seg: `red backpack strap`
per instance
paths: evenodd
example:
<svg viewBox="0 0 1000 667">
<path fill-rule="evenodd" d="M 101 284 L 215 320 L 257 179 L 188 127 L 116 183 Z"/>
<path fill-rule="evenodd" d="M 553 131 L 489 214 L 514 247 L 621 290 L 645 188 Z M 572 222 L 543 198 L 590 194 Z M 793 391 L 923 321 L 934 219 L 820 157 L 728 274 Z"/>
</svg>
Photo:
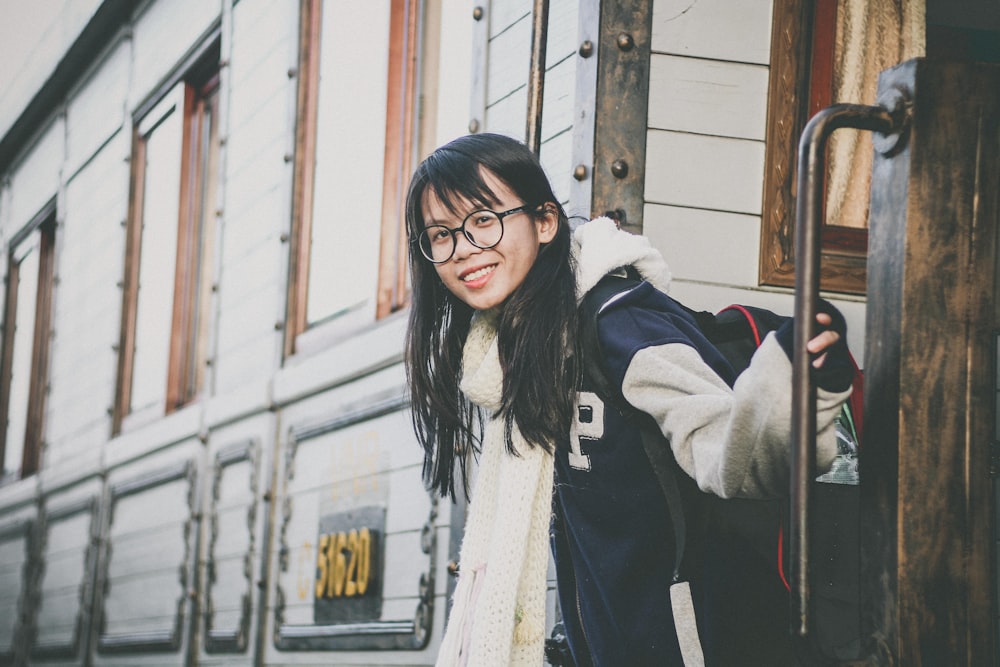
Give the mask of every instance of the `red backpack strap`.
<svg viewBox="0 0 1000 667">
<path fill-rule="evenodd" d="M 756 322 L 753 316 L 746 307 L 738 304 L 731 304 L 731 305 L 719 311 L 720 313 L 731 310 L 739 312 L 744 316 L 753 334 L 756 348 L 762 344 L 762 338 Z"/>
</svg>

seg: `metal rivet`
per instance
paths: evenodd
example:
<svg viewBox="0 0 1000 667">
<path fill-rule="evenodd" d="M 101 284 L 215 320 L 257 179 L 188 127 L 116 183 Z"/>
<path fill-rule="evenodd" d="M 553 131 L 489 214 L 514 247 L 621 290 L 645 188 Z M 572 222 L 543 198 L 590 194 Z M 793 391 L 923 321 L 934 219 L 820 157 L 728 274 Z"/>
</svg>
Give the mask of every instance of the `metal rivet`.
<svg viewBox="0 0 1000 667">
<path fill-rule="evenodd" d="M 629 165 L 624 159 L 617 159 L 611 165 L 611 173 L 617 178 L 621 179 L 626 177 L 629 172 Z"/>
<path fill-rule="evenodd" d="M 484 14 L 484 10 L 482 6 L 476 6 L 473 11 L 473 16 L 474 20 L 479 21 L 483 18 Z"/>
<path fill-rule="evenodd" d="M 279 238 L 281 243 L 285 243 L 289 241 L 289 237 L 288 233 L 282 233 Z"/>
<path fill-rule="evenodd" d="M 274 323 L 274 329 L 275 331 L 279 331 L 283 330 L 284 326 L 284 322 L 278 321 Z"/>
<path fill-rule="evenodd" d="M 287 71 L 287 77 L 290 79 L 295 78 L 297 75 L 297 69 L 295 68 L 289 68 Z"/>
<path fill-rule="evenodd" d="M 584 164 L 579 164 L 574 168 L 573 173 L 573 177 L 578 181 L 582 181 L 586 179 L 587 175 L 587 168 Z"/>
<path fill-rule="evenodd" d="M 580 46 L 578 52 L 581 57 L 585 58 L 589 58 L 593 53 L 593 43 L 589 40 L 585 40 Z"/>
<path fill-rule="evenodd" d="M 477 133 L 480 127 L 478 119 L 472 119 L 469 123 L 468 129 L 470 133 Z"/>
<path fill-rule="evenodd" d="M 283 159 L 285 163 L 290 163 L 294 159 L 292 154 L 291 153 L 288 153 L 284 154 Z"/>
<path fill-rule="evenodd" d="M 629 33 L 621 32 L 617 37 L 617 44 L 619 49 L 623 51 L 630 51 L 635 45 L 633 37 Z"/>
</svg>

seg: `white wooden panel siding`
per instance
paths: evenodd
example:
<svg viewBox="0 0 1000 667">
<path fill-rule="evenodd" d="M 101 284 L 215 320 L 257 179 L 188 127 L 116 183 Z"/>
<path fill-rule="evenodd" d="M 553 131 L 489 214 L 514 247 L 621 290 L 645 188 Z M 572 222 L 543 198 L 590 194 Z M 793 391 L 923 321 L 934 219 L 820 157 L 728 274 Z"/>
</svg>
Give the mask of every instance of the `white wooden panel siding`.
<svg viewBox="0 0 1000 667">
<path fill-rule="evenodd" d="M 530 63 L 530 53 L 532 20 L 529 14 L 490 39 L 487 75 L 487 107 L 493 106 L 526 87 Z"/>
<path fill-rule="evenodd" d="M 655 0 L 654 7 L 651 42 L 653 52 L 767 65 L 769 61 L 771 12 L 772 4 L 770 0 L 662 0 Z"/>
<path fill-rule="evenodd" d="M 579 0 L 551 0 L 549 10 L 546 52 L 546 68 L 550 70 L 565 59 L 575 55 L 579 46 L 578 39 L 578 26 Z"/>
<path fill-rule="evenodd" d="M 282 3 L 240 2 L 233 9 L 233 47 L 230 71 L 230 112 L 227 148 L 221 276 L 218 293 L 219 317 L 213 366 L 215 395 L 223 396 L 247 387 L 255 379 L 259 383 L 273 373 L 280 359 L 276 352 L 282 336 L 274 324 L 283 318 L 288 245 L 280 240 L 288 232 L 292 170 L 291 156 L 294 138 L 295 98 L 298 80 L 287 73 L 297 67 L 298 13 Z"/>
<path fill-rule="evenodd" d="M 645 199 L 651 202 L 759 215 L 761 210 L 761 188 L 763 172 L 764 144 L 760 142 L 654 130 L 650 130 L 647 137 L 647 168 L 645 188 Z"/>
<path fill-rule="evenodd" d="M 18 231 L 32 219 L 57 192 L 59 188 L 59 174 L 65 150 L 65 125 L 61 119 L 56 119 L 43 129 L 22 162 L 16 167 L 11 178 L 10 212 L 2 220 L 11 227 L 2 231 L 7 238 Z"/>
<path fill-rule="evenodd" d="M 530 27 L 533 4 L 531 0 L 492 0 L 487 3 L 482 3 L 488 5 L 489 35 L 491 39 L 504 32 L 513 24 L 527 20 Z"/>
<path fill-rule="evenodd" d="M 651 128 L 663 129 L 764 141 L 767 103 L 768 68 L 764 66 L 654 54 L 651 59 L 649 109 L 648 121 Z"/>
<path fill-rule="evenodd" d="M 542 144 L 540 158 L 541 163 L 549 179 L 557 199 L 565 205 L 570 196 L 570 185 L 572 178 L 572 133 L 566 131 Z M 587 216 L 589 211 L 573 211 L 567 210 L 568 215 L 580 214 Z"/>
<path fill-rule="evenodd" d="M 437 95 L 436 124 L 431 145 L 440 145 L 467 132 L 469 120 L 468 108 L 464 101 L 471 98 L 470 55 L 472 51 L 472 31 L 470 26 L 473 3 L 469 0 L 444 0 L 441 4 L 441 21 L 437 47 L 438 55 L 437 90 L 426 94 Z"/>
<path fill-rule="evenodd" d="M 201 0 L 173 0 L 147 3 L 145 9 L 137 18 L 133 26 L 134 64 L 131 87 L 133 98 L 130 103 L 133 109 L 155 90 L 160 81 L 167 76 L 189 50 L 196 45 L 200 36 L 207 32 L 220 13 L 220 3 Z"/>
<path fill-rule="evenodd" d="M 485 119 L 485 129 L 490 132 L 507 135 L 522 141 L 526 139 L 527 99 L 527 86 L 522 87 L 487 108 Z"/>
<path fill-rule="evenodd" d="M 572 129 L 574 118 L 575 84 L 576 84 L 575 71 L 576 58 L 569 55 L 545 73 L 544 92 L 542 123 L 542 141 L 547 141 L 560 134 L 566 133 Z"/>
<path fill-rule="evenodd" d="M 288 79 L 288 66 L 295 66 L 298 43 L 298 5 L 291 6 L 281 2 L 256 2 L 235 2 L 232 12 L 232 32 L 231 79 L 234 90 L 247 89 L 247 84 L 254 80 L 275 85 Z M 233 108 L 234 114 L 239 114 L 239 109 Z"/>
<path fill-rule="evenodd" d="M 127 95 L 132 40 L 123 39 L 117 43 L 95 67 L 91 76 L 68 98 L 66 114 L 67 153 L 64 173 L 68 179 L 116 132 L 128 125 L 124 101 Z"/>
<path fill-rule="evenodd" d="M 17 0 L 4 0 L 0 6 L 0 15 L 5 18 L 0 23 L 0 44 L 3 44 L 4 56 L 0 61 L 0 118 L 0 136 L 5 135 L 22 110 L 22 105 L 31 98 L 56 67 L 65 50 L 77 36 L 100 5 L 102 0 L 51 0 L 27 3 Z"/>
<path fill-rule="evenodd" d="M 227 329 L 248 334 L 238 340 L 227 340 L 225 349 L 220 346 L 214 364 L 217 374 L 215 395 L 221 395 L 246 388 L 249 383 L 264 384 L 273 372 L 279 359 L 277 346 L 280 342 L 275 326 L 283 315 L 282 301 L 284 293 L 280 290 L 279 281 L 257 295 L 226 310 Z"/>
<path fill-rule="evenodd" d="M 646 205 L 644 213 L 644 233 L 656 247 L 662 251 L 674 276 L 689 280 L 735 285 L 751 285 L 756 280 L 758 255 L 751 250 L 759 244 L 760 220 L 758 216 L 662 205 Z"/>
<path fill-rule="evenodd" d="M 118 284 L 123 274 L 125 229 L 122 224 L 126 217 L 129 182 L 129 164 L 123 159 L 129 152 L 129 133 L 121 132 L 97 154 L 79 174 L 66 185 L 64 224 L 57 229 L 61 236 L 57 274 L 60 279 L 55 291 L 52 326 L 55 333 L 51 345 L 50 370 L 50 390 L 48 405 L 46 465 L 51 465 L 76 452 L 97 446 L 106 439 L 110 430 L 109 408 L 115 391 L 117 358 L 114 346 L 118 345 L 122 296 Z"/>
</svg>

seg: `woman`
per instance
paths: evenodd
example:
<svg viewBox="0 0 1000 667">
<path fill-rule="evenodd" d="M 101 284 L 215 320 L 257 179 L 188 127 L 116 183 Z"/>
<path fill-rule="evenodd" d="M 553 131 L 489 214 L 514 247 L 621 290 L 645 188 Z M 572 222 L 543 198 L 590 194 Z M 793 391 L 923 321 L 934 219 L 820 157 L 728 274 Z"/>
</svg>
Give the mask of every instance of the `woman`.
<svg viewBox="0 0 1000 667">
<path fill-rule="evenodd" d="M 664 294 L 670 282 L 666 263 L 645 238 L 621 232 L 607 218 L 585 223 L 574 234 L 536 158 L 523 144 L 497 134 L 464 136 L 438 149 L 419 166 L 411 182 L 406 208 L 413 290 L 406 359 L 415 431 L 425 450 L 424 477 L 433 490 L 454 497 L 457 484 L 469 492 L 469 456 L 476 452 L 479 464 L 461 551 L 460 573 L 449 623 L 439 654 L 439 665 L 540 665 L 545 631 L 545 592 L 550 527 L 561 603 L 572 654 L 577 665 L 682 665 L 669 602 L 673 543 L 666 504 L 643 451 L 636 426 L 590 390 L 581 370 L 577 304 L 603 276 L 629 266 L 647 281 L 603 310 L 597 327 L 606 371 L 627 404 L 655 418 L 682 469 L 701 489 L 725 497 L 774 495 L 787 488 L 790 374 L 790 329 L 766 340 L 732 390 L 727 383 L 731 372 L 681 307 Z M 818 462 L 826 468 L 836 452 L 830 425 L 850 386 L 841 316 L 817 315 L 822 331 L 809 343 L 820 377 Z"/>
</svg>

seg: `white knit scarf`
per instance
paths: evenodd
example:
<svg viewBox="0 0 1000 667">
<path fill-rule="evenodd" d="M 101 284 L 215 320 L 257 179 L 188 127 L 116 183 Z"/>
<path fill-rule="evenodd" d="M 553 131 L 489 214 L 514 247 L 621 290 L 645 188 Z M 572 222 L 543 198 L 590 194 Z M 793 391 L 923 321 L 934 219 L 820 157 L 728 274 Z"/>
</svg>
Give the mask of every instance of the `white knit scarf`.
<svg viewBox="0 0 1000 667">
<path fill-rule="evenodd" d="M 479 471 L 470 505 L 460 555 L 460 571 L 449 622 L 438 654 L 437 667 L 492 667 L 523 666 L 536 667 L 542 664 L 545 629 L 546 580 L 553 483 L 553 457 L 541 445 L 529 446 L 515 426 L 511 437 L 518 456 L 506 453 L 503 419 L 487 422 L 479 463 Z M 608 219 L 590 221 L 575 231 L 573 252 L 577 267 L 577 292 L 580 299 L 606 272 L 630 264 L 662 290 L 668 288 L 670 276 L 664 260 L 645 238 L 621 232 Z M 492 415 L 499 409 L 503 378 L 497 351 L 496 312 L 486 311 L 475 315 L 463 352 L 462 390 L 469 399 Z"/>
</svg>

